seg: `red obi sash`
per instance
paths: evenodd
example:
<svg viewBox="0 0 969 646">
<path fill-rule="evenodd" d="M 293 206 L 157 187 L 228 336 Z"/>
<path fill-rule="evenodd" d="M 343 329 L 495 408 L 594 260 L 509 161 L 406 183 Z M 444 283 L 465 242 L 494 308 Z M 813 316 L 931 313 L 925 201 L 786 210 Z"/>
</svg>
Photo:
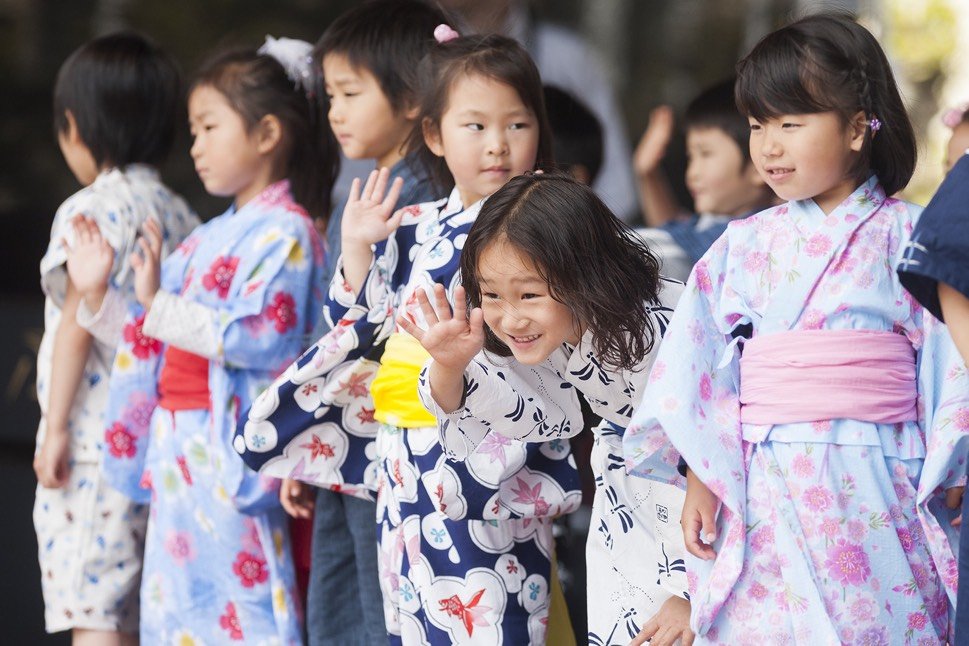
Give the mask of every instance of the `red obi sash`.
<svg viewBox="0 0 969 646">
<path fill-rule="evenodd" d="M 158 386 L 160 395 L 159 406 L 169 411 L 207 409 L 210 405 L 210 393 L 208 384 L 209 368 L 209 361 L 204 357 L 184 351 L 170 345 L 166 348 Z"/>
</svg>

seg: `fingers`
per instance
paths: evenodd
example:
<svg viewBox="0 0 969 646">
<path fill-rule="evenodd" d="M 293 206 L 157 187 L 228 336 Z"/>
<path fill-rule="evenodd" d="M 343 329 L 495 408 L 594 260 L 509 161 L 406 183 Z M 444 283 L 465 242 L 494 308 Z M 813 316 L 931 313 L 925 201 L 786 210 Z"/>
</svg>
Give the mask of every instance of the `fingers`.
<svg viewBox="0 0 969 646">
<path fill-rule="evenodd" d="M 389 180 L 390 174 L 389 168 L 381 167 L 377 172 L 377 176 L 371 193 L 364 196 L 374 202 L 381 202 Z"/>
<path fill-rule="evenodd" d="M 965 487 L 953 487 L 945 490 L 945 504 L 950 509 L 955 509 L 961 506 L 961 505 Z"/>
<path fill-rule="evenodd" d="M 659 624 L 655 615 L 642 627 L 642 628 L 635 638 L 630 642 L 630 646 L 638 646 L 650 642 L 651 638 L 655 635 L 659 627 Z"/>
<path fill-rule="evenodd" d="M 702 527 L 702 522 L 698 515 L 692 515 L 688 518 L 684 513 L 683 524 L 683 530 L 685 547 L 690 554 L 706 561 L 705 547 L 700 540 L 700 535 Z"/>
<path fill-rule="evenodd" d="M 393 212 L 391 216 L 386 223 L 386 233 L 388 237 L 393 232 L 398 229 L 405 213 L 403 209 L 398 210 Z M 389 208 L 393 209 L 393 204 Z"/>
<path fill-rule="evenodd" d="M 682 632 L 681 637 L 681 646 L 692 646 L 695 640 L 695 634 L 691 629 L 687 629 Z"/>
<path fill-rule="evenodd" d="M 362 191 L 361 196 L 361 200 L 370 200 L 379 175 L 379 171 L 375 170 L 370 173 Z"/>
<path fill-rule="evenodd" d="M 129 262 L 137 274 L 139 272 L 143 269 L 144 262 L 140 254 L 136 252 L 129 255 Z"/>
<path fill-rule="evenodd" d="M 484 342 L 483 321 L 483 312 L 481 308 L 473 308 L 469 317 L 468 321 L 472 337 L 482 346 Z"/>
<path fill-rule="evenodd" d="M 397 203 L 403 186 L 403 179 L 397 176 L 394 180 L 389 191 L 382 201 L 382 206 L 388 210 L 392 210 Z M 384 186 L 386 186 L 386 182 L 389 177 L 389 170 L 384 178 Z M 382 191 L 375 196 L 378 197 L 383 194 Z"/>
<path fill-rule="evenodd" d="M 353 203 L 359 201 L 360 197 L 361 180 L 358 178 L 354 178 L 351 183 L 349 192 L 348 197 L 348 204 Z"/>
<path fill-rule="evenodd" d="M 458 285 L 454 291 L 454 300 L 453 315 L 455 319 L 462 320 L 468 320 L 467 307 L 466 292 L 463 286 Z"/>
<path fill-rule="evenodd" d="M 438 283 L 434 285 L 435 305 L 439 320 L 444 321 L 451 320 L 452 316 L 451 306 L 447 299 L 444 286 Z"/>
<path fill-rule="evenodd" d="M 417 291 L 417 298 L 419 306 L 429 327 L 439 322 L 437 314 L 429 302 L 427 294 L 423 288 L 419 288 Z"/>
<path fill-rule="evenodd" d="M 702 522 L 702 538 L 706 544 L 712 544 L 716 539 L 716 527 L 714 514 L 709 509 L 701 507 L 699 511 Z"/>
<path fill-rule="evenodd" d="M 147 235 L 149 246 L 151 250 L 153 260 L 160 261 L 163 238 L 163 234 L 159 223 L 154 218 L 147 218 L 144 224 L 144 230 Z"/>
<path fill-rule="evenodd" d="M 407 317 L 402 315 L 397 318 L 397 322 L 400 327 L 420 342 L 423 342 L 424 334 L 426 332 Z"/>
<path fill-rule="evenodd" d="M 671 627 L 663 627 L 649 640 L 650 646 L 672 646 L 678 634 L 676 630 Z"/>
<path fill-rule="evenodd" d="M 949 523 L 953 527 L 961 527 L 962 521 L 962 514 L 958 516 Z"/>
</svg>

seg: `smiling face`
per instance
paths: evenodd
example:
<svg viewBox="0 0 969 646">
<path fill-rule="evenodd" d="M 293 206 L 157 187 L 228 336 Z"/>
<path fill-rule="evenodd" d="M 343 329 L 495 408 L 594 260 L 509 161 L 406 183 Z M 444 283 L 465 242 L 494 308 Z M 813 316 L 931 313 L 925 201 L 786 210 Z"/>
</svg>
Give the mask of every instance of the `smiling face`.
<svg viewBox="0 0 969 646">
<path fill-rule="evenodd" d="M 195 168 L 208 193 L 218 196 L 234 196 L 237 206 L 241 206 L 273 182 L 272 158 L 271 154 L 278 140 L 267 147 L 267 141 L 261 138 L 259 131 L 249 132 L 243 119 L 229 104 L 222 93 L 210 86 L 200 85 L 191 92 L 188 105 L 190 130 L 194 140 L 191 149 L 191 154 Z"/>
<path fill-rule="evenodd" d="M 577 346 L 582 334 L 570 308 L 552 297 L 548 284 L 541 276 L 534 264 L 505 239 L 499 238 L 484 248 L 478 259 L 478 277 L 481 293 L 481 304 L 485 323 L 499 340 L 509 348 L 516 360 L 523 364 L 534 365 L 542 362 L 565 342 Z"/>
<path fill-rule="evenodd" d="M 693 198 L 696 212 L 735 216 L 744 215 L 765 203 L 764 182 L 754 166 L 746 161 L 744 154 L 732 137 L 718 127 L 695 127 L 688 129 L 686 138 L 688 159 L 686 178 L 687 186 Z"/>
<path fill-rule="evenodd" d="M 509 85 L 488 77 L 474 75 L 459 77 L 450 87 L 447 105 L 438 125 L 424 123 L 425 140 L 430 150 L 439 157 L 443 156 L 458 189 L 464 206 L 468 206 L 493 193 L 510 179 L 534 168 L 539 143 L 539 125 L 534 113 L 524 104 L 516 91 Z"/>
<path fill-rule="evenodd" d="M 417 117 L 417 108 L 408 108 L 395 112 L 374 75 L 365 68 L 352 66 L 346 55 L 333 52 L 324 56 L 322 65 L 325 82 L 325 90 L 330 99 L 328 117 L 330 125 L 345 156 L 350 159 L 375 159 L 378 167 L 390 167 L 402 157 L 402 150 Z"/>
<path fill-rule="evenodd" d="M 784 200 L 813 199 L 825 213 L 829 213 L 851 194 L 860 182 L 850 173 L 864 142 L 865 128 L 863 116 L 854 119 L 847 127 L 837 113 L 832 111 L 812 114 L 785 115 L 760 121 L 751 118 L 750 154 L 755 166 L 770 188 Z"/>
</svg>

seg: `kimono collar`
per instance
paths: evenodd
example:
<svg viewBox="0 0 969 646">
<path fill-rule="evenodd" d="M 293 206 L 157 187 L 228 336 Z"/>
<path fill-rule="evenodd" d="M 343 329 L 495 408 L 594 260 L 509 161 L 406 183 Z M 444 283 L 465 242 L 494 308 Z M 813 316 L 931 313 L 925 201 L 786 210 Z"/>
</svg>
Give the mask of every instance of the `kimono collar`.
<svg viewBox="0 0 969 646">
<path fill-rule="evenodd" d="M 159 172 L 152 166 L 144 164 L 130 164 L 123 167 L 112 167 L 101 171 L 95 179 L 92 185 L 98 185 L 113 181 L 122 180 L 129 178 L 158 181 L 159 176 Z"/>
<path fill-rule="evenodd" d="M 790 212 L 796 226 L 804 233 L 810 234 L 819 231 L 837 236 L 848 230 L 854 231 L 859 223 L 884 203 L 887 197 L 876 176 L 872 175 L 852 192 L 847 198 L 828 214 L 825 214 L 813 199 L 809 199 L 790 202 Z"/>
<path fill-rule="evenodd" d="M 439 221 L 444 221 L 453 216 L 465 213 L 475 217 L 479 211 L 486 197 L 472 204 L 465 208 L 461 199 L 460 192 L 456 186 L 449 196 L 446 203 L 439 213 Z"/>
<path fill-rule="evenodd" d="M 305 217 L 310 217 L 305 209 L 294 200 L 291 191 L 289 179 L 283 179 L 269 185 L 245 204 L 241 209 L 237 209 L 234 203 L 225 214 L 231 215 L 248 211 L 254 208 L 262 209 L 269 208 L 282 208 L 288 211 L 294 211 Z"/>
</svg>

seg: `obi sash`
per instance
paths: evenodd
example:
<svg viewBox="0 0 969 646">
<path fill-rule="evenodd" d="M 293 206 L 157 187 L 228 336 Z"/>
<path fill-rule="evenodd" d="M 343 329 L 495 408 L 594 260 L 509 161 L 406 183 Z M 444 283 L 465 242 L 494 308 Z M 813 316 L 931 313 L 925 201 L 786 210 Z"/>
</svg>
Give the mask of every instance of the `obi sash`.
<svg viewBox="0 0 969 646">
<path fill-rule="evenodd" d="M 415 338 L 408 334 L 394 333 L 387 341 L 381 360 L 381 364 L 371 384 L 371 393 L 375 408 L 374 418 L 383 423 L 404 428 L 417 428 L 437 425 L 437 418 L 425 409 L 419 398 L 417 386 L 421 370 L 429 355 Z"/>
<path fill-rule="evenodd" d="M 740 363 L 740 387 L 741 421 L 746 424 L 777 424 L 847 419 L 876 423 L 897 423 L 917 420 L 917 396 L 915 352 L 907 338 L 897 333 L 864 330 L 797 330 L 757 336 L 745 343 Z"/>
<path fill-rule="evenodd" d="M 170 411 L 206 409 L 210 406 L 210 392 L 208 383 L 209 371 L 209 360 L 203 357 L 169 345 L 165 352 L 158 385 L 160 396 L 158 406 Z"/>
</svg>

